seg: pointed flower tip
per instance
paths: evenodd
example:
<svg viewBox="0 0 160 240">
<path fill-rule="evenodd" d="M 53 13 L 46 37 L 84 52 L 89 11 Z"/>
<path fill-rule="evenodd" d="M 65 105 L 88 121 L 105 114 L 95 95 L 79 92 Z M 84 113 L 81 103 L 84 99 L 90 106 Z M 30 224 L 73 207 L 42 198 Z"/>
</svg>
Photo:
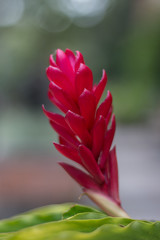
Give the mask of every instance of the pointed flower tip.
<svg viewBox="0 0 160 240">
<path fill-rule="evenodd" d="M 49 113 L 45 108 L 43 103 L 42 105 L 42 109 L 45 115 L 49 118 Z"/>
<path fill-rule="evenodd" d="M 65 169 L 66 163 L 62 162 L 58 162 L 59 165 Z"/>
<path fill-rule="evenodd" d="M 57 49 L 56 52 L 56 62 L 58 66 L 60 66 L 61 60 L 62 62 L 65 55 L 64 51 L 60 49 Z"/>
<path fill-rule="evenodd" d="M 45 114 L 46 114 L 46 110 L 44 106 L 44 104 L 42 104 L 42 109 L 44 113 Z"/>
<path fill-rule="evenodd" d="M 110 104 L 112 104 L 112 100 L 113 100 L 111 92 L 108 90 L 107 92 L 107 96 L 106 100 L 110 102 Z"/>
<path fill-rule="evenodd" d="M 76 50 L 75 53 L 76 51 L 76 57 L 81 59 L 82 63 L 84 63 L 84 59 L 82 53 L 80 51 Z"/>
<path fill-rule="evenodd" d="M 56 51 L 56 54 L 59 54 L 64 53 L 63 50 L 62 50 L 58 48 Z"/>
<path fill-rule="evenodd" d="M 113 153 L 116 154 L 116 145 L 114 145 L 112 149 Z"/>
<path fill-rule="evenodd" d="M 70 49 L 66 48 L 65 53 L 69 53 L 73 54 L 73 53 Z"/>
<path fill-rule="evenodd" d="M 86 94 L 91 92 L 87 89 L 85 87 L 81 95 L 84 94 L 82 95 Z"/>
<path fill-rule="evenodd" d="M 83 150 L 84 149 L 84 145 L 83 144 L 79 144 L 78 149 L 79 152 Z"/>
<path fill-rule="evenodd" d="M 54 60 L 53 54 L 50 54 L 49 56 L 49 60 Z"/>
<path fill-rule="evenodd" d="M 107 96 L 112 97 L 111 93 L 108 89 L 107 92 Z"/>
<path fill-rule="evenodd" d="M 66 47 L 65 52 L 73 52 L 68 48 L 67 49 Z"/>
<path fill-rule="evenodd" d="M 74 113 L 70 110 L 68 110 L 66 114 L 67 115 L 72 114 Z"/>
<path fill-rule="evenodd" d="M 50 54 L 49 61 L 50 65 L 56 67 L 57 67 L 57 65 L 54 59 L 53 54 Z"/>
<path fill-rule="evenodd" d="M 52 66 L 50 66 L 46 68 L 46 74 L 48 78 L 49 82 L 50 80 L 51 82 L 54 75 L 54 71 L 52 70 L 56 67 Z"/>
<path fill-rule="evenodd" d="M 58 144 L 54 142 L 53 143 L 53 144 L 56 148 L 58 145 L 60 144 Z"/>
<path fill-rule="evenodd" d="M 103 69 L 102 72 L 102 76 L 104 79 L 105 77 L 107 81 L 107 75 L 105 69 Z"/>
<path fill-rule="evenodd" d="M 101 121 L 105 122 L 105 119 L 103 115 L 100 115 L 98 121 L 100 121 L 103 122 Z"/>
<path fill-rule="evenodd" d="M 57 151 L 61 152 L 62 155 L 61 149 L 60 151 L 62 145 L 63 148 L 64 145 L 53 142 L 53 144 Z"/>
<path fill-rule="evenodd" d="M 103 69 L 102 72 L 102 77 L 100 82 L 103 82 L 104 88 L 106 86 L 108 78 L 107 77 L 106 71 Z"/>
<path fill-rule="evenodd" d="M 53 59 L 53 54 L 50 54 L 49 59 Z"/>
<path fill-rule="evenodd" d="M 79 50 L 77 50 L 75 51 L 77 55 L 82 55 Z"/>
</svg>

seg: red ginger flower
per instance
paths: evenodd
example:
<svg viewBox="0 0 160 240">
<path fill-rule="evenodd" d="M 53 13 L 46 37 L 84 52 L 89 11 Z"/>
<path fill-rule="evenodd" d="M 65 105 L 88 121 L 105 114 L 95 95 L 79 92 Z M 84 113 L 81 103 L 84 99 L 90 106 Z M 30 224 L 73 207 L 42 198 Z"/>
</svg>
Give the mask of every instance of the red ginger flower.
<svg viewBox="0 0 160 240">
<path fill-rule="evenodd" d="M 63 115 L 46 111 L 43 106 L 43 111 L 49 119 L 50 123 L 53 128 L 59 135 L 59 143 L 54 143 L 57 150 L 62 154 L 80 165 L 85 171 L 84 171 L 69 164 L 61 162 L 59 163 L 68 173 L 72 177 L 83 187 L 83 191 L 106 212 L 113 216 L 122 216 L 127 217 L 127 215 L 121 207 L 119 196 L 118 179 L 118 168 L 117 164 L 116 151 L 115 146 L 111 151 L 111 147 L 115 132 L 116 125 L 115 121 L 115 117 L 112 113 L 112 96 L 109 90 L 105 100 L 98 106 L 101 97 L 107 82 L 107 76 L 104 69 L 102 77 L 98 85 L 93 85 L 93 77 L 92 72 L 88 66 L 84 62 L 82 54 L 78 51 L 76 51 L 76 56 L 72 51 L 68 49 L 64 52 L 59 49 L 56 52 L 56 63 L 53 57 L 54 56 L 50 55 L 50 65 L 47 69 L 47 76 L 50 81 L 48 94 L 50 101 L 60 109 L 65 114 Z"/>
</svg>

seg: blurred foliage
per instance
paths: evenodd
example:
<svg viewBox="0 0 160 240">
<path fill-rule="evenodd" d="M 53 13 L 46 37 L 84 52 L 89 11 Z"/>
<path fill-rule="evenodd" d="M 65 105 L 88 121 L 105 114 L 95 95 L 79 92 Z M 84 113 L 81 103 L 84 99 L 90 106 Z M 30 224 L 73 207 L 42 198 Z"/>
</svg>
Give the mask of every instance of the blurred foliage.
<svg viewBox="0 0 160 240">
<path fill-rule="evenodd" d="M 134 121 L 145 117 L 149 109 L 155 108 L 157 103 L 159 103 L 159 94 L 160 84 L 159 80 L 160 72 L 159 64 L 160 38 L 160 5 L 155 1 L 126 1 L 128 0 L 117 1 L 101 0 L 101 5 L 95 0 L 91 2 L 90 0 L 85 1 L 73 0 L 68 1 L 60 0 L 33 1 L 17 0 L 0 0 L 1 15 L 0 20 L 0 47 L 1 51 L 0 64 L 0 84 L 1 82 L 0 97 L 1 107 L 14 107 L 20 104 L 26 108 L 40 109 L 40 105 L 47 101 L 47 92 L 48 82 L 45 75 L 45 68 L 48 64 L 48 56 L 58 48 L 69 48 L 73 50 L 80 50 L 83 54 L 87 63 L 93 70 L 95 82 L 100 79 L 102 68 L 107 70 L 109 80 L 108 87 L 112 91 L 114 98 L 115 111 L 120 121 Z"/>
</svg>

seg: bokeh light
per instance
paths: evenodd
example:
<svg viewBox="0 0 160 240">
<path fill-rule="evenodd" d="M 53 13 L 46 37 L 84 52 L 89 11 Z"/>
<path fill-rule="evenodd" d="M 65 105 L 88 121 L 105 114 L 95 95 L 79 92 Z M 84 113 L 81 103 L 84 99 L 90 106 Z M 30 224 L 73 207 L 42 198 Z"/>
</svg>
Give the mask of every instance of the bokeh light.
<svg viewBox="0 0 160 240">
<path fill-rule="evenodd" d="M 0 26 L 6 27 L 9 26 L 15 25 L 21 18 L 23 14 L 24 10 L 24 1 L 22 0 L 11 0 L 13 1 L 7 0 L 0 0 Z"/>
</svg>

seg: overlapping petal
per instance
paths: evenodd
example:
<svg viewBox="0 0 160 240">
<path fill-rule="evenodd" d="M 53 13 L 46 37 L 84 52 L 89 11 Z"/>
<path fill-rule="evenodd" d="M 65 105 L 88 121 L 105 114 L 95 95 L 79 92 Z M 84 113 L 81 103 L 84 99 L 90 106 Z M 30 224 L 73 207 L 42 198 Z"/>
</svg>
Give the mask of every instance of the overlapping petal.
<svg viewBox="0 0 160 240">
<path fill-rule="evenodd" d="M 112 101 L 112 96 L 110 92 L 108 91 L 107 97 L 106 98 L 101 104 L 98 108 L 96 114 L 96 119 L 98 119 L 100 115 L 104 116 L 104 118 L 106 118 L 111 107 Z"/>
<path fill-rule="evenodd" d="M 102 184 L 104 181 L 104 177 L 94 157 L 92 153 L 88 148 L 83 145 L 79 145 L 79 154 L 81 158 L 82 162 L 90 174 L 94 177 L 95 181 L 99 183 L 100 184 Z"/>
<path fill-rule="evenodd" d="M 80 64 L 83 63 L 84 65 L 84 61 L 83 56 L 79 51 L 76 51 L 76 55 L 75 66 L 75 73 L 79 68 Z"/>
<path fill-rule="evenodd" d="M 93 128 L 93 132 L 92 134 L 93 138 L 92 151 L 95 158 L 98 162 L 98 158 L 102 149 L 103 149 L 104 140 L 105 136 L 105 132 L 106 126 L 105 118 L 101 115 Z"/>
<path fill-rule="evenodd" d="M 68 111 L 65 117 L 66 121 L 72 130 L 75 134 L 76 135 L 81 139 L 82 143 L 83 143 L 88 146 L 91 146 L 91 140 L 92 142 L 91 136 L 88 131 L 86 126 L 85 121 L 83 117 L 71 111 Z"/>
<path fill-rule="evenodd" d="M 99 185 L 95 183 L 94 179 L 90 176 L 79 169 L 73 166 L 66 163 L 60 162 L 59 164 L 64 168 L 67 173 L 83 187 L 89 189 L 93 190 L 100 191 Z"/>
<path fill-rule="evenodd" d="M 98 103 L 102 95 L 104 90 L 107 83 L 107 76 L 105 70 L 103 70 L 103 73 L 102 78 L 97 86 L 95 86 L 94 90 L 94 94 L 96 98 L 96 102 Z"/>
<path fill-rule="evenodd" d="M 67 58 L 67 54 L 60 49 L 57 49 L 56 56 L 56 64 L 58 65 L 62 72 L 64 72 L 68 78 L 71 84 L 73 84 L 74 78 L 74 72 L 70 61 L 68 57 Z"/>
<path fill-rule="evenodd" d="M 105 167 L 106 161 L 111 147 L 115 132 L 116 125 L 115 121 L 115 117 L 113 114 L 112 119 L 111 126 L 109 130 L 107 131 L 105 136 L 103 150 L 101 151 L 103 151 L 101 156 L 100 158 L 100 162 L 99 164 L 101 169 L 104 169 Z"/>
<path fill-rule="evenodd" d="M 120 203 L 119 193 L 118 176 L 118 167 L 116 153 L 116 149 L 115 147 L 110 151 L 108 159 L 108 170 L 106 169 L 109 173 L 108 184 L 111 198 L 112 197 L 119 205 Z"/>
<path fill-rule="evenodd" d="M 90 130 L 92 128 L 94 121 L 95 112 L 96 108 L 96 104 L 95 97 L 92 92 L 86 89 L 84 89 L 83 93 L 80 95 L 78 103 L 79 103 L 80 112 L 83 117 L 84 117 L 86 124 L 87 128 Z"/>
<path fill-rule="evenodd" d="M 51 93 L 55 98 L 59 102 L 68 110 L 70 110 L 74 112 L 79 113 L 79 110 L 75 102 L 74 101 L 67 92 L 63 89 L 54 84 L 55 83 L 50 82 L 49 87 L 49 89 Z"/>
<path fill-rule="evenodd" d="M 91 92 L 93 85 L 93 77 L 92 72 L 89 67 L 88 67 L 84 64 L 81 63 L 79 68 L 76 74 L 75 79 L 75 85 L 77 96 L 78 98 L 84 90 L 85 89 L 90 90 Z"/>
<path fill-rule="evenodd" d="M 66 157 L 69 158 L 77 163 L 78 163 L 83 166 L 81 159 L 76 149 L 67 145 L 65 145 L 54 143 L 55 148 L 62 154 Z"/>
<path fill-rule="evenodd" d="M 50 121 L 50 123 L 54 130 L 63 138 L 72 145 L 72 146 L 77 148 L 78 147 L 80 143 L 71 131 L 66 130 L 66 129 L 58 124 L 54 123 L 56 122 Z"/>
</svg>

